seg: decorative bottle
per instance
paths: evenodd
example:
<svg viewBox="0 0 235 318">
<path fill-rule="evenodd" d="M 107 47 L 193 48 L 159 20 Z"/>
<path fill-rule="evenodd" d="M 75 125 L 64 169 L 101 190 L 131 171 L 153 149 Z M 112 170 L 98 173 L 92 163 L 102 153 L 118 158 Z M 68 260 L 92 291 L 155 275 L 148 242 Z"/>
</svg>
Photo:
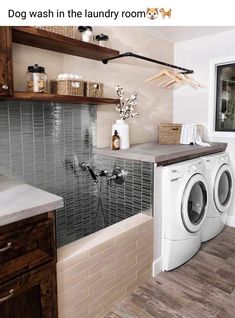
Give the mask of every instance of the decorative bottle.
<svg viewBox="0 0 235 318">
<path fill-rule="evenodd" d="M 112 134 L 114 134 L 114 131 L 117 130 L 120 138 L 120 149 L 128 149 L 130 147 L 129 138 L 129 125 L 122 119 L 118 119 L 120 120 L 116 120 L 116 123 L 112 125 Z"/>
<path fill-rule="evenodd" d="M 120 136 L 119 138 L 118 132 L 119 131 L 115 130 L 113 135 L 112 138 L 112 150 L 119 150 L 120 148 Z"/>
</svg>

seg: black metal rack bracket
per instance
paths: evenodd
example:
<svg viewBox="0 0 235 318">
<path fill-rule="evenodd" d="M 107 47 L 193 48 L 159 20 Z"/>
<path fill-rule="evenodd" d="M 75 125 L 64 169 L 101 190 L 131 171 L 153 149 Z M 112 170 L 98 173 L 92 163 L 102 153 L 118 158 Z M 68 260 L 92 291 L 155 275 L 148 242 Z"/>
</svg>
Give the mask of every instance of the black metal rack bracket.
<svg viewBox="0 0 235 318">
<path fill-rule="evenodd" d="M 124 57 L 132 57 L 150 62 L 166 66 L 170 68 L 179 69 L 177 70 L 183 71 L 180 73 L 187 74 L 191 74 L 195 71 L 184 68 L 168 63 L 150 58 L 140 55 L 131 52 L 127 52 L 122 54 L 121 54 L 115 57 L 110 58 L 102 60 L 103 64 L 109 64 L 107 63 L 111 60 L 118 59 Z"/>
</svg>

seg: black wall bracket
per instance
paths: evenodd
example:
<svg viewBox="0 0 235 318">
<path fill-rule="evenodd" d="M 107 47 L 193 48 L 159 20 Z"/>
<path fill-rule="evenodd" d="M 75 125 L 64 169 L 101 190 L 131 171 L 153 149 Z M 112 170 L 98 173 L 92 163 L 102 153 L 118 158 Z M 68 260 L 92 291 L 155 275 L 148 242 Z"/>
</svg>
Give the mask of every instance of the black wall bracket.
<svg viewBox="0 0 235 318">
<path fill-rule="evenodd" d="M 187 74 L 191 74 L 195 72 L 192 70 L 181 67 L 168 63 L 150 58 L 140 55 L 131 52 L 127 52 L 122 54 L 121 54 L 115 57 L 110 58 L 102 60 L 103 64 L 108 64 L 109 61 L 112 60 L 121 58 L 126 57 L 131 57 L 154 63 L 166 66 L 170 68 L 179 69 L 177 70 L 183 71 L 180 73 Z"/>
</svg>

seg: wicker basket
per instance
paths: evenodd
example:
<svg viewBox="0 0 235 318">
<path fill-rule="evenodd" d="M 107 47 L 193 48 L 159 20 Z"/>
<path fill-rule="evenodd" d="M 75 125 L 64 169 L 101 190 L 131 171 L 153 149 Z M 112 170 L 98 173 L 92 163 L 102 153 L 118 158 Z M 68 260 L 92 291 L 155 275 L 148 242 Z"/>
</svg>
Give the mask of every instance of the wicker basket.
<svg viewBox="0 0 235 318">
<path fill-rule="evenodd" d="M 159 124 L 159 144 L 180 144 L 180 140 L 181 134 L 182 124 L 169 123 Z M 202 138 L 202 134 L 203 126 L 201 125 L 197 125 L 197 131 L 200 137 Z"/>
<path fill-rule="evenodd" d="M 58 80 L 56 81 L 51 81 L 51 93 L 54 94 L 63 95 L 80 96 L 84 96 L 84 81 L 80 80 Z"/>
<path fill-rule="evenodd" d="M 36 25 L 35 29 L 36 28 L 50 32 L 58 34 L 72 38 L 75 38 L 74 29 L 74 27 L 72 26 L 43 26 L 37 27 Z"/>
<path fill-rule="evenodd" d="M 102 97 L 103 95 L 103 83 L 93 82 L 94 81 L 89 81 L 85 83 L 85 95 L 88 97 Z"/>
</svg>

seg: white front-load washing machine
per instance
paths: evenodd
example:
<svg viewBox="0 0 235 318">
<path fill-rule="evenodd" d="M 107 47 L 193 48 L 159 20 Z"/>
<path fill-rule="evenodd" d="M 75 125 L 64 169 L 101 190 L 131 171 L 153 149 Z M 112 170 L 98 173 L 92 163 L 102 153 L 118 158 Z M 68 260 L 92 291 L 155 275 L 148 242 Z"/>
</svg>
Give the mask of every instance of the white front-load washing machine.
<svg viewBox="0 0 235 318">
<path fill-rule="evenodd" d="M 208 182 L 208 188 L 209 193 L 208 200 L 208 211 L 207 216 L 203 225 L 202 232 L 202 242 L 208 241 L 219 234 L 225 227 L 228 210 L 231 203 L 232 194 L 233 190 L 233 182 L 232 173 L 231 169 L 229 165 L 229 160 L 228 153 L 224 152 L 202 157 L 205 165 L 205 176 Z"/>
<path fill-rule="evenodd" d="M 201 245 L 201 230 L 207 212 L 208 190 L 207 183 L 204 177 L 204 169 L 203 160 L 200 158 L 166 166 L 162 168 L 162 199 L 161 203 L 162 217 L 162 238 L 161 243 L 162 265 L 162 269 L 166 271 L 174 269 L 187 261 L 198 251 Z"/>
</svg>

